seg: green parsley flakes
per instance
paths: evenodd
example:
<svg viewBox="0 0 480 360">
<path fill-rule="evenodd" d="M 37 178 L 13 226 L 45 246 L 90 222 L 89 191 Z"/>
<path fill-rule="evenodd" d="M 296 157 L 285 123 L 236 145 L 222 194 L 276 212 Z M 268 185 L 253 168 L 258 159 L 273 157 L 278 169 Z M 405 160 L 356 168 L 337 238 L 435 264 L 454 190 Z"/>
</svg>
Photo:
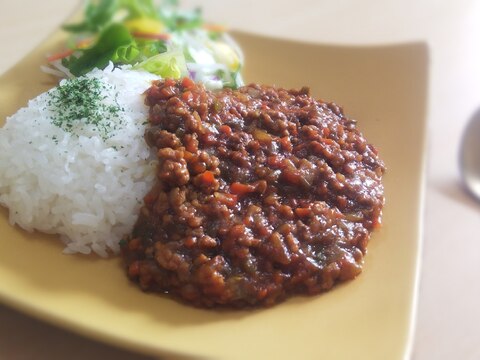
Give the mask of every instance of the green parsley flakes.
<svg viewBox="0 0 480 360">
<path fill-rule="evenodd" d="M 122 119 L 122 108 L 118 105 L 117 98 L 118 95 L 113 87 L 97 78 L 84 76 L 64 81 L 56 88 L 49 92 L 50 98 L 47 105 L 52 112 L 52 124 L 76 136 L 98 134 L 104 141 L 113 135 L 113 131 L 118 129 L 123 124 Z"/>
</svg>

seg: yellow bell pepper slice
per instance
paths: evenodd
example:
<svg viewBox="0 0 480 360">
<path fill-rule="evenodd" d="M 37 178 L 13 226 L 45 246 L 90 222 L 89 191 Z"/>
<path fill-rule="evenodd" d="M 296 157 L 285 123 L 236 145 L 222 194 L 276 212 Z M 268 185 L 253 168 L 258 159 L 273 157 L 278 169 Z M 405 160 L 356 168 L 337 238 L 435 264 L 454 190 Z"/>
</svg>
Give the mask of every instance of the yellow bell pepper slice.
<svg viewBox="0 0 480 360">
<path fill-rule="evenodd" d="M 139 32 L 144 33 L 157 34 L 161 33 L 165 30 L 165 26 L 161 21 L 154 19 L 145 17 L 141 17 L 126 21 L 124 25 L 125 25 L 130 32 Z"/>
</svg>

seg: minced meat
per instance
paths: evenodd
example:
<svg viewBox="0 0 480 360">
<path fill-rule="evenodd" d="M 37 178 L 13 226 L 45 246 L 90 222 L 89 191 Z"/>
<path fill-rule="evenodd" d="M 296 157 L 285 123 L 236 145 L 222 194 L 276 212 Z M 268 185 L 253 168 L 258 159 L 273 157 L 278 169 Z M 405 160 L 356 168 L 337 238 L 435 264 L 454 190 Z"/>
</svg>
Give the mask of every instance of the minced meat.
<svg viewBox="0 0 480 360">
<path fill-rule="evenodd" d="M 182 81 L 167 80 L 155 82 L 146 94 L 146 103 L 150 108 L 150 125 L 145 135 L 147 143 L 156 149 L 158 158 L 157 183 L 145 197 L 145 203 L 133 232 L 122 248 L 128 274 L 144 290 L 171 294 L 197 306 L 208 307 L 218 306 L 243 307 L 274 304 L 293 294 L 317 294 L 329 289 L 336 283 L 354 278 L 360 273 L 371 231 L 379 226 L 384 199 L 381 179 L 385 169 L 374 147 L 368 143 L 356 127 L 356 122 L 346 117 L 338 105 L 312 99 L 307 88 L 292 90 L 253 84 L 236 90 L 226 89 L 216 92 L 207 91 L 203 86 L 186 79 Z"/>
</svg>

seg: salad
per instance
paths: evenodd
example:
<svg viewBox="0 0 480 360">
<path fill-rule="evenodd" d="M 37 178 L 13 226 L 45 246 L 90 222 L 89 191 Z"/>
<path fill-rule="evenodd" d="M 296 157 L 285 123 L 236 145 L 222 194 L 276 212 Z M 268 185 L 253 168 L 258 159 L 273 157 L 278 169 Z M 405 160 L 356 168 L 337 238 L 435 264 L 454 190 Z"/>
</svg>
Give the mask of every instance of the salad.
<svg viewBox="0 0 480 360">
<path fill-rule="evenodd" d="M 88 0 L 85 4 L 83 22 L 64 25 L 63 29 L 70 33 L 65 50 L 47 57 L 48 66 L 42 66 L 43 71 L 57 76 L 71 78 L 81 76 L 96 68 L 103 69 L 111 62 L 116 66 L 128 65 L 135 69 L 142 69 L 165 78 L 177 79 L 187 76 L 196 82 L 203 82 L 207 88 L 216 89 L 227 87 L 236 88 L 243 85 L 241 74 L 243 55 L 239 47 L 221 26 L 205 24 L 199 9 L 189 11 L 180 9 L 176 0 L 164 0 L 155 2 L 151 0 Z"/>
</svg>

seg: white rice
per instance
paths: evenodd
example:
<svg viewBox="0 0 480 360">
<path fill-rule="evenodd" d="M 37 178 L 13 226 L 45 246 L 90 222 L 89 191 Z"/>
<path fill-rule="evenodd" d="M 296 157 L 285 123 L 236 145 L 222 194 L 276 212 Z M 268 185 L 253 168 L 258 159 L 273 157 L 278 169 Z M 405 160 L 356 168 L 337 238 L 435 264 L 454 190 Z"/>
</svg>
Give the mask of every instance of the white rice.
<svg viewBox="0 0 480 360">
<path fill-rule="evenodd" d="M 123 109 L 115 114 L 104 114 L 109 126 L 116 125 L 116 129 L 111 128 L 107 137 L 93 125 L 85 125 L 85 119 L 78 119 L 73 130 L 66 131 L 52 123 L 53 119 L 63 114 L 62 110 L 51 106 L 52 95 L 55 89 L 40 95 L 6 121 L 6 125 L 0 129 L 0 204 L 9 208 L 9 222 L 20 226 L 28 231 L 38 230 L 43 232 L 60 234 L 65 244 L 65 253 L 89 253 L 93 251 L 101 256 L 119 252 L 119 242 L 133 227 L 144 196 L 153 184 L 155 176 L 155 161 L 143 138 L 148 111 L 142 94 L 157 77 L 148 73 L 123 69 L 114 69 L 111 65 L 104 70 L 93 70 L 86 78 L 97 78 L 105 86 L 101 93 L 106 97 L 102 102 L 106 107 L 117 104 Z"/>
</svg>

